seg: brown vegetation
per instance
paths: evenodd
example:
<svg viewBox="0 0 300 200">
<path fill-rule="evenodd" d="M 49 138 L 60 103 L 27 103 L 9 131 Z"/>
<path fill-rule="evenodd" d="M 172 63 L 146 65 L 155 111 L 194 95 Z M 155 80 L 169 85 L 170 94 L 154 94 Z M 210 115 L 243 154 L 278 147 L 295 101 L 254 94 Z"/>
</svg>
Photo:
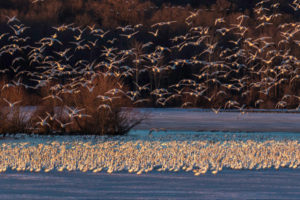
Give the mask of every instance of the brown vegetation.
<svg viewBox="0 0 300 200">
<path fill-rule="evenodd" d="M 74 93 L 69 93 L 66 89 L 53 91 L 51 88 L 59 85 L 59 83 L 52 82 L 40 88 L 38 94 L 31 95 L 22 87 L 9 87 L 0 93 L 0 133 L 4 134 L 8 133 L 12 134 L 17 133 L 52 134 L 81 134 L 104 135 L 121 135 L 125 134 L 132 128 L 143 120 L 145 116 L 133 111 L 129 108 L 122 108 L 129 105 L 129 101 L 122 93 L 110 99 L 100 99 L 99 95 L 107 98 L 111 98 L 106 93 L 112 89 L 124 89 L 122 85 L 117 80 L 107 77 L 96 76 L 87 87 L 80 84 L 69 88 Z M 11 108 L 5 100 L 6 99 L 10 102 L 20 102 Z M 7 83 L 2 80 L 1 88 Z M 45 119 L 45 125 L 40 122 Z M 55 96 L 53 99 L 51 95 Z M 103 107 L 98 106 L 103 105 Z"/>
</svg>

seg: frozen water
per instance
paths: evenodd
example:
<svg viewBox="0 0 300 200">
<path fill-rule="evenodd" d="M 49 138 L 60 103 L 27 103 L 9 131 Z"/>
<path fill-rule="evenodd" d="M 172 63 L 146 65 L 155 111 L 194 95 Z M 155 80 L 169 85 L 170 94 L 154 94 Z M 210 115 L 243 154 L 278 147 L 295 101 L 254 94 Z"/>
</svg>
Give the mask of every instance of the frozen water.
<svg viewBox="0 0 300 200">
<path fill-rule="evenodd" d="M 245 170 L 241 171 L 225 170 L 216 175 L 210 174 L 206 174 L 202 176 L 195 176 L 191 173 L 155 172 L 140 175 L 124 173 L 107 174 L 103 173 L 61 172 L 40 173 L 20 172 L 8 172 L 0 174 L 0 199 L 102 199 L 128 199 L 132 200 L 137 199 L 299 199 L 300 193 L 300 170 L 285 169 L 275 170 L 269 169 L 267 170 L 251 171 Z"/>
<path fill-rule="evenodd" d="M 243 114 L 234 110 L 223 112 L 216 114 L 210 110 L 196 109 L 177 109 L 175 108 L 163 109 L 143 108 L 138 110 L 143 113 L 148 113 L 148 119 L 134 128 L 137 129 L 141 129 L 162 128 L 170 130 L 211 131 L 249 132 L 296 132 L 300 133 L 300 112 L 294 110 L 293 112 L 288 112 L 288 110 L 270 110 L 271 112 L 265 112 L 268 110 L 263 110 L 259 112 L 247 112 Z M 257 109 L 252 111 L 258 111 Z"/>
</svg>

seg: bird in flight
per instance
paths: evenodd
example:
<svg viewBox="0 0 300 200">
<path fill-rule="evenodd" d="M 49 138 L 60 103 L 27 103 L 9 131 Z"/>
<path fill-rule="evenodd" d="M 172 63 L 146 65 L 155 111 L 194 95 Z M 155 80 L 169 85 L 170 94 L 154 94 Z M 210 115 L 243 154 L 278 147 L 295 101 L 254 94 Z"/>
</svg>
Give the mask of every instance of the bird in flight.
<svg viewBox="0 0 300 200">
<path fill-rule="evenodd" d="M 20 101 L 10 102 L 5 98 L 2 99 L 8 104 L 10 108 L 14 108 L 15 106 L 16 105 L 22 102 L 20 99 Z"/>
</svg>

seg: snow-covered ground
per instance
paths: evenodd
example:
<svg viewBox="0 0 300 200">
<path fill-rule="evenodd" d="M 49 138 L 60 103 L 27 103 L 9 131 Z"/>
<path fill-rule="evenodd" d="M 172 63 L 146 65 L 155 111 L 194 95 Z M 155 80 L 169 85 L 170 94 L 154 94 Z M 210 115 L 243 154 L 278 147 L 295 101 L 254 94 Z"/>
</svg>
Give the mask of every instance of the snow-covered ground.
<svg viewBox="0 0 300 200">
<path fill-rule="evenodd" d="M 210 171 L 197 177 L 192 171 L 188 172 L 181 170 L 177 172 L 159 172 L 155 170 L 143 174 L 129 173 L 125 170 L 109 174 L 104 171 L 94 173 L 90 171 L 85 172 L 64 170 L 60 172 L 54 169 L 47 173 L 43 172 L 43 167 L 40 173 L 25 171 L 16 172 L 9 167 L 6 172 L 0 173 L 0 199 L 300 199 L 300 168 L 280 168 L 276 171 L 273 167 L 263 170 L 236 170 L 225 168 L 214 175 Z M 69 148 L 73 144 L 80 149 L 92 148 L 95 144 L 98 150 L 102 143 L 106 143 L 106 149 L 112 148 L 113 152 L 117 152 L 119 143 L 122 147 L 129 142 L 144 144 L 144 142 L 151 142 L 157 145 L 162 152 L 169 154 L 161 148 L 169 148 L 173 150 L 183 142 L 187 150 L 191 149 L 189 145 L 194 146 L 198 141 L 200 146 L 215 153 L 212 145 L 222 145 L 222 141 L 234 141 L 238 142 L 226 146 L 231 153 L 234 146 L 242 143 L 242 149 L 251 139 L 250 143 L 254 149 L 268 148 L 273 146 L 281 149 L 281 153 L 286 152 L 290 159 L 296 158 L 293 152 L 298 149 L 300 138 L 300 114 L 283 112 L 278 113 L 256 112 L 250 112 L 242 115 L 238 112 L 222 112 L 218 114 L 205 110 L 193 109 L 137 109 L 143 113 L 150 113 L 148 119 L 131 131 L 128 136 L 119 137 L 69 136 L 26 136 L 22 135 L 10 136 L 0 140 L 2 155 L 11 152 L 15 155 L 24 148 L 28 148 L 21 155 L 31 155 L 30 151 L 40 144 L 47 145 L 42 152 L 51 157 L 51 152 L 55 154 L 55 147 L 66 146 L 66 151 L 77 152 Z M 149 136 L 150 128 L 166 129 L 168 130 L 153 130 Z M 124 156 L 123 151 L 119 151 L 118 156 Z M 204 145 L 200 145 L 201 141 L 207 141 Z M 60 159 L 59 150 L 56 159 Z M 276 161 L 275 153 L 272 159 Z M 146 152 L 144 148 L 140 153 Z M 80 159 L 84 159 L 81 154 Z M 196 147 L 193 152 L 197 151 Z"/>
<path fill-rule="evenodd" d="M 158 109 L 145 108 L 141 109 L 137 109 L 142 113 L 148 113 L 148 118 L 142 123 L 134 128 L 139 129 L 164 128 L 170 130 L 179 130 L 202 131 L 220 131 L 243 132 L 296 132 L 300 133 L 300 112 L 294 111 L 290 112 L 287 110 L 270 110 L 273 112 L 265 112 L 268 110 L 261 110 L 261 112 L 247 112 L 244 115 L 239 112 L 220 112 L 216 114 L 210 110 L 196 109 L 176 109 L 171 108 L 167 109 Z M 256 111 L 260 110 L 252 110 Z"/>
</svg>

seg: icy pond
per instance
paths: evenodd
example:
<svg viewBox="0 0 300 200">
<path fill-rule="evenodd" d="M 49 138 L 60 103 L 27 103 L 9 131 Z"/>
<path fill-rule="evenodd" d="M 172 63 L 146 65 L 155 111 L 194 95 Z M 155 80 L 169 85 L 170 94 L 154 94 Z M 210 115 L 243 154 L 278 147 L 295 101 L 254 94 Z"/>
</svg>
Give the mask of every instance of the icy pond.
<svg viewBox="0 0 300 200">
<path fill-rule="evenodd" d="M 15 136 L 8 135 L 0 140 L 0 172 L 0 199 L 250 199 L 299 199 L 300 193 L 300 122 L 300 113 L 259 113 L 253 112 L 241 115 L 237 112 L 222 112 L 217 115 L 212 112 L 193 110 L 171 110 L 151 109 L 148 119 L 130 132 L 128 136 L 109 137 L 105 136 L 31 136 L 19 134 Z M 139 110 L 148 113 L 147 109 Z"/>
</svg>

